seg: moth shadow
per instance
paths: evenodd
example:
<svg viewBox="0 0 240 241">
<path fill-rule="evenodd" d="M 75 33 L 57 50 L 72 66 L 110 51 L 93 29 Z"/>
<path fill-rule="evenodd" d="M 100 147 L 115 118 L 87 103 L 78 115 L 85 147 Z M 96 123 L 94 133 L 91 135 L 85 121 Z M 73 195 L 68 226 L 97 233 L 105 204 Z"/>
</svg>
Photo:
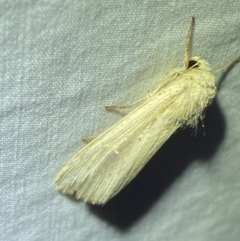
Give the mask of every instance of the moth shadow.
<svg viewBox="0 0 240 241">
<path fill-rule="evenodd" d="M 195 134 L 195 130 L 189 128 L 179 131 L 172 136 L 152 158 L 132 182 L 128 185 L 116 196 L 105 205 L 103 206 L 97 206 L 89 204 L 90 211 L 108 223 L 123 231 L 125 231 L 133 225 L 136 221 L 147 213 L 154 203 L 158 201 L 164 193 L 166 189 L 170 188 L 171 184 L 179 177 L 194 160 L 199 159 L 206 161 L 210 161 L 211 157 L 215 153 L 224 137 L 226 125 L 224 118 L 216 101 L 206 110 L 206 116 L 204 120 L 204 127 L 202 127 L 202 123 L 199 123 L 197 134 Z"/>
</svg>

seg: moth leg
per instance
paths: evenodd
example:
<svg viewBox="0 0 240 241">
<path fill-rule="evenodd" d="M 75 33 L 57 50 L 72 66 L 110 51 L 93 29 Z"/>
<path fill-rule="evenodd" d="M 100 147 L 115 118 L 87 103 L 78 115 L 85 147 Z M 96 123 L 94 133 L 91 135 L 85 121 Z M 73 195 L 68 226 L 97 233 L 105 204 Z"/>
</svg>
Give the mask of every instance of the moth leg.
<svg viewBox="0 0 240 241">
<path fill-rule="evenodd" d="M 126 105 L 115 105 L 105 106 L 106 109 L 109 110 L 124 109 L 129 108 L 140 103 L 141 102 L 147 98 L 143 98 L 141 99 L 140 99 L 136 101 Z"/>
<path fill-rule="evenodd" d="M 94 140 L 96 137 L 91 137 L 87 138 L 85 138 L 82 140 L 86 143 L 84 144 L 87 144 Z"/>
<path fill-rule="evenodd" d="M 189 61 L 191 57 L 191 53 L 192 37 L 193 29 L 195 20 L 193 16 L 192 18 L 191 25 L 190 24 L 190 29 L 189 29 L 186 41 L 186 45 L 184 57 L 184 63 L 185 69 L 189 69 L 188 68 Z"/>
</svg>

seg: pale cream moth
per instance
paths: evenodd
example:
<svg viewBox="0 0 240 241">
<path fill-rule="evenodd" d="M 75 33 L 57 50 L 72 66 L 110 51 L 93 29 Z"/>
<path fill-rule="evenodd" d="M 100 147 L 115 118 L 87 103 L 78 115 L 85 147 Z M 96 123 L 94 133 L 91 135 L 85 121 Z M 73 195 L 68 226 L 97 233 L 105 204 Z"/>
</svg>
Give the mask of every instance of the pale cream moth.
<svg viewBox="0 0 240 241">
<path fill-rule="evenodd" d="M 115 124 L 91 141 L 66 163 L 56 178 L 56 189 L 66 194 L 75 194 L 77 199 L 82 199 L 87 202 L 95 204 L 104 204 L 117 194 L 125 186 L 133 179 L 156 152 L 179 127 L 190 126 L 195 127 L 203 115 L 205 108 L 211 103 L 217 92 L 218 83 L 215 76 L 240 59 L 238 57 L 216 70 L 212 72 L 208 62 L 200 57 L 195 56 L 191 58 L 191 47 L 192 35 L 194 24 L 194 19 L 193 17 L 187 37 L 184 61 L 184 67 L 173 69 L 167 72 L 160 81 L 158 87 L 152 92 L 144 98 L 126 106 L 108 106 L 107 108 L 115 109 L 120 108 L 127 108 L 131 106 L 137 105 L 137 107 Z"/>
</svg>

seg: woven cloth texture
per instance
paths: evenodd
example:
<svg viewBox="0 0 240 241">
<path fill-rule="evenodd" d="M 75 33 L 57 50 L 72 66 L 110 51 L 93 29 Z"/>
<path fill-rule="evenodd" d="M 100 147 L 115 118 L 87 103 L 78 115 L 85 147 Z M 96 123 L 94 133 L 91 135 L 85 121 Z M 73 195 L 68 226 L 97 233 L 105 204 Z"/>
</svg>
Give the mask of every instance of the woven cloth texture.
<svg viewBox="0 0 240 241">
<path fill-rule="evenodd" d="M 186 37 L 193 15 L 196 20 L 193 43 L 193 54 L 204 57 L 215 69 L 240 54 L 240 2 L 223 0 L 181 1 L 152 0 L 146 1 L 109 0 L 103 1 L 94 0 L 66 1 L 0 0 L 0 178 L 0 240 L 9 241 L 67 241 L 106 241 L 160 240 L 177 241 L 239 240 L 240 234 L 240 164 L 239 160 L 240 154 L 240 64 L 237 64 L 223 75 L 219 76 L 221 83 L 219 93 L 213 104 L 207 111 L 203 126 L 195 135 L 194 129 L 186 129 L 175 134 L 152 159 L 135 180 L 105 206 L 92 206 L 69 196 L 63 195 L 54 189 L 54 179 L 64 164 L 84 145 L 81 139 L 97 135 L 120 119 L 122 115 L 104 110 L 104 106 L 114 104 L 126 104 L 143 96 L 156 86 L 164 72 L 174 67 L 183 66 L 183 59 Z"/>
</svg>

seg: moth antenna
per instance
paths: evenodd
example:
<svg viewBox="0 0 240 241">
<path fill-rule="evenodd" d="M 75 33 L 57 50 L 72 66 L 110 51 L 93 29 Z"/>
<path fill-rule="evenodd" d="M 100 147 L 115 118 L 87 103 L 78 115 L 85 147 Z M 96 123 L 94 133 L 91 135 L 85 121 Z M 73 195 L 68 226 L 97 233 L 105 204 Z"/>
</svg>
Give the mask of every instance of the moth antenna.
<svg viewBox="0 0 240 241">
<path fill-rule="evenodd" d="M 233 59 L 217 69 L 217 70 L 214 71 L 213 74 L 216 75 L 224 71 L 229 67 L 232 65 L 233 65 L 238 62 L 240 61 L 240 56 L 236 57 L 238 58 Z"/>
<path fill-rule="evenodd" d="M 193 16 L 192 19 L 190 27 L 187 35 L 186 42 L 186 46 L 185 50 L 184 61 L 185 69 L 188 69 L 188 64 L 191 57 L 191 53 L 192 41 L 193 31 L 194 27 L 195 19 Z"/>
</svg>

